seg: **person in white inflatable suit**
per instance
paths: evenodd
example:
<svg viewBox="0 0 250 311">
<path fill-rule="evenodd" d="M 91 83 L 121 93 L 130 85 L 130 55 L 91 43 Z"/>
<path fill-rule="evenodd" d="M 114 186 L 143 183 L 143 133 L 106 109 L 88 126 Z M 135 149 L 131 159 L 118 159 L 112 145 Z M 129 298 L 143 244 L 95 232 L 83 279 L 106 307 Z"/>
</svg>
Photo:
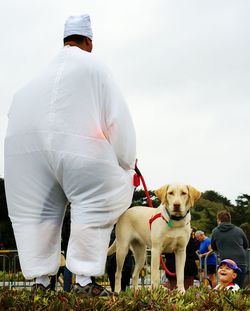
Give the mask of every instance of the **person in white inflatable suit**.
<svg viewBox="0 0 250 311">
<path fill-rule="evenodd" d="M 66 260 L 68 269 L 77 275 L 73 290 L 91 295 L 107 295 L 106 289 L 91 281 L 91 276 L 103 275 L 105 268 L 106 256 L 112 228 L 119 217 L 131 204 L 134 189 L 132 180 L 136 154 L 135 129 L 127 105 L 108 69 L 92 54 L 92 32 L 89 14 L 79 16 L 71 16 L 66 20 L 64 30 L 64 47 L 45 70 L 15 94 L 9 113 L 9 120 L 5 143 L 5 182 L 9 214 L 13 227 L 23 274 L 28 279 L 36 278 L 36 284 L 45 289 L 49 286 L 49 275 L 56 275 L 60 262 L 61 229 L 67 200 L 71 203 L 71 230 Z"/>
</svg>

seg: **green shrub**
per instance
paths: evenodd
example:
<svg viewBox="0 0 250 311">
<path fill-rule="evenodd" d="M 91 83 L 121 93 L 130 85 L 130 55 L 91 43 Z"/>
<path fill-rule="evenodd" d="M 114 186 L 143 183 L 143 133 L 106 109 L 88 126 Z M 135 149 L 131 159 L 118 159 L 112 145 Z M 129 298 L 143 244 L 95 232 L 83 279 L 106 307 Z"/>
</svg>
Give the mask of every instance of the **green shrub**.
<svg viewBox="0 0 250 311">
<path fill-rule="evenodd" d="M 57 292 L 39 292 L 36 296 L 26 289 L 12 290 L 5 288 L 0 288 L 0 311 L 13 310 L 19 310 L 26 311 L 30 310 L 67 311 L 79 310 L 107 311 L 111 310 L 118 311 L 148 310 L 155 311 L 184 311 L 201 311 L 205 310 L 228 311 L 240 310 L 245 311 L 250 310 L 250 305 L 249 290 L 244 290 L 234 293 L 228 291 L 220 292 L 196 287 L 192 287 L 183 295 L 175 291 L 169 291 L 164 288 L 160 288 L 152 290 L 144 288 L 135 292 L 128 290 L 122 293 L 117 298 L 116 296 L 105 298 L 89 298 L 74 294 L 61 291 Z"/>
<path fill-rule="evenodd" d="M 23 272 L 18 272 L 15 274 L 11 272 L 0 271 L 0 280 L 1 282 L 6 281 L 25 281 L 25 279 L 22 273 Z"/>
</svg>

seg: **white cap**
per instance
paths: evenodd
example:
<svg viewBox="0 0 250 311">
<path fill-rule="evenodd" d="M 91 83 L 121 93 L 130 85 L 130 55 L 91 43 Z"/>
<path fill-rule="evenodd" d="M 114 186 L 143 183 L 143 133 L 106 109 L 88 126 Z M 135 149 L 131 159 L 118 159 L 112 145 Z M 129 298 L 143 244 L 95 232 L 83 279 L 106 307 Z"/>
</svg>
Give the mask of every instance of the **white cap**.
<svg viewBox="0 0 250 311">
<path fill-rule="evenodd" d="M 88 14 L 83 14 L 85 15 L 75 16 L 69 16 L 65 22 L 64 27 L 64 38 L 65 38 L 72 35 L 80 35 L 85 36 L 92 40 L 93 35 L 91 27 L 91 23 L 90 18 Z"/>
<path fill-rule="evenodd" d="M 205 232 L 201 230 L 197 230 L 195 233 L 196 236 L 203 235 L 204 233 Z"/>
</svg>

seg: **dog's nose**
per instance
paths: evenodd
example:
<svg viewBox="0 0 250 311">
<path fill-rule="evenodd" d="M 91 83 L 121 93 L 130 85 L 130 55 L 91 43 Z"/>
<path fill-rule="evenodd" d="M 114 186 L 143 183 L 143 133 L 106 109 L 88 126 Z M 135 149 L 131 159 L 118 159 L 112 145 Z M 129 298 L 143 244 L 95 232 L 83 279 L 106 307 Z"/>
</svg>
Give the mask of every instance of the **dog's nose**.
<svg viewBox="0 0 250 311">
<path fill-rule="evenodd" d="M 174 207 L 174 211 L 179 211 L 180 209 L 180 203 L 174 203 L 173 206 Z"/>
</svg>

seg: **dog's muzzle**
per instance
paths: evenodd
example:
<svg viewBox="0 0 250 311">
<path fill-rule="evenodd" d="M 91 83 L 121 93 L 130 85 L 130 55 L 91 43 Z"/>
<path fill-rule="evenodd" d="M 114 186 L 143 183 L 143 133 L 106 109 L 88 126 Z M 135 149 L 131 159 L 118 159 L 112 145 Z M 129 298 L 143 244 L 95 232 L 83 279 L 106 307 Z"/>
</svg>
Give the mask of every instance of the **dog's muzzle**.
<svg viewBox="0 0 250 311">
<path fill-rule="evenodd" d="M 180 212 L 181 205 L 178 203 L 174 203 L 173 206 L 173 211 L 176 212 Z"/>
</svg>

